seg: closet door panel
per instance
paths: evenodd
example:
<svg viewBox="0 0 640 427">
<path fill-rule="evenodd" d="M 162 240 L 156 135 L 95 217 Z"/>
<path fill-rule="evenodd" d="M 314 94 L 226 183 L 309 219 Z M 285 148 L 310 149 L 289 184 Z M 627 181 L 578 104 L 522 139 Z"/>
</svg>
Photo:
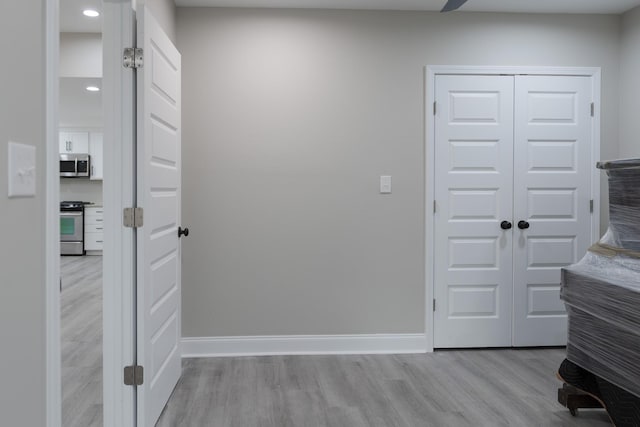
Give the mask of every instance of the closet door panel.
<svg viewBox="0 0 640 427">
<path fill-rule="evenodd" d="M 500 222 L 512 219 L 513 80 L 512 76 L 440 76 L 436 77 L 436 100 L 437 104 L 435 146 L 436 181 L 435 246 L 435 287 L 436 309 L 434 316 L 434 343 L 436 348 L 482 347 L 511 346 L 512 304 L 512 231 L 501 229 Z"/>
<path fill-rule="evenodd" d="M 549 346 L 566 344 L 566 312 L 559 298 L 560 268 L 580 260 L 591 243 L 590 193 L 591 155 L 591 126 L 590 105 L 592 100 L 591 79 L 587 77 L 565 76 L 515 76 L 514 199 L 514 319 L 513 346 Z"/>
</svg>

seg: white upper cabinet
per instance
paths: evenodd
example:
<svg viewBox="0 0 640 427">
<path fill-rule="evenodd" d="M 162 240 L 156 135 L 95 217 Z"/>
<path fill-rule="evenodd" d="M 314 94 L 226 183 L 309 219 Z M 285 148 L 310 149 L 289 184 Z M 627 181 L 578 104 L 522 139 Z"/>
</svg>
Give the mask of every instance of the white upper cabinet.
<svg viewBox="0 0 640 427">
<path fill-rule="evenodd" d="M 91 167 L 90 170 L 90 180 L 103 180 L 103 132 L 91 132 L 89 135 L 89 150 Z"/>
<path fill-rule="evenodd" d="M 89 136 L 88 132 L 60 132 L 59 137 L 59 149 L 60 153 L 89 153 Z"/>
<path fill-rule="evenodd" d="M 62 154 L 67 153 L 90 154 L 90 180 L 103 180 L 103 132 L 99 131 L 70 131 L 64 130 L 59 133 L 59 152 Z"/>
</svg>

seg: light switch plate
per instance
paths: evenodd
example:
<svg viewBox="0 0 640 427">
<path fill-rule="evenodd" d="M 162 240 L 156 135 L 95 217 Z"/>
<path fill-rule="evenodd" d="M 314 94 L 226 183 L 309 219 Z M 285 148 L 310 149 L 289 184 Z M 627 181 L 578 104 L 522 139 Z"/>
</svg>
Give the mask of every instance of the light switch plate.
<svg viewBox="0 0 640 427">
<path fill-rule="evenodd" d="M 392 192 L 391 189 L 391 176 L 380 176 L 380 193 L 383 194 L 388 194 Z"/>
<path fill-rule="evenodd" d="M 8 143 L 8 197 L 34 197 L 36 188 L 36 149 L 34 146 L 12 142 Z"/>
</svg>

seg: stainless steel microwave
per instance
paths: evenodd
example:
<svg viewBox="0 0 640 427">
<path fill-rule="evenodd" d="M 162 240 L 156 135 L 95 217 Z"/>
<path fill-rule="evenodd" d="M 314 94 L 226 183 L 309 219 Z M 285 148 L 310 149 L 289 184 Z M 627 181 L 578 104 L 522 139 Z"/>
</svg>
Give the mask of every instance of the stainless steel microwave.
<svg viewBox="0 0 640 427">
<path fill-rule="evenodd" d="M 89 154 L 66 153 L 64 154 L 60 154 L 60 177 L 89 177 L 90 165 L 90 158 Z"/>
</svg>

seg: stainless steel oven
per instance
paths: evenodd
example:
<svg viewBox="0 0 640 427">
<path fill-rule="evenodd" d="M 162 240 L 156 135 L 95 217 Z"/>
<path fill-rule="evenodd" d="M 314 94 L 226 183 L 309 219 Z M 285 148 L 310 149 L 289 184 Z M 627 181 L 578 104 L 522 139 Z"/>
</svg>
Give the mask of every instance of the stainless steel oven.
<svg viewBox="0 0 640 427">
<path fill-rule="evenodd" d="M 84 204 L 81 202 L 61 202 L 60 207 L 60 251 L 61 255 L 84 255 Z"/>
</svg>

